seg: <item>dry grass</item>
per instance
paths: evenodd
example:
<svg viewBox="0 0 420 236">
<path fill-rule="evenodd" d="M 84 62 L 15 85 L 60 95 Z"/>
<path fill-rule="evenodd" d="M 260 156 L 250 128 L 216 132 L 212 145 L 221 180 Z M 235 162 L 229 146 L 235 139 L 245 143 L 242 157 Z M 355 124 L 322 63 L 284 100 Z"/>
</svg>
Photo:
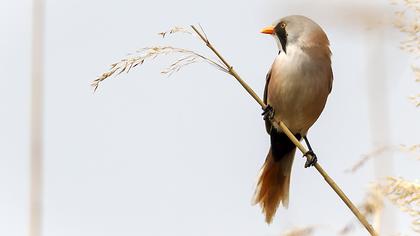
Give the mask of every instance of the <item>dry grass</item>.
<svg viewBox="0 0 420 236">
<path fill-rule="evenodd" d="M 168 35 L 171 35 L 177 33 L 181 33 L 190 34 L 190 35 L 194 33 L 188 29 L 187 29 L 183 27 L 176 26 L 166 31 L 160 32 L 157 34 L 162 36 L 162 38 L 164 38 Z"/>
<path fill-rule="evenodd" d="M 371 218 L 372 223 L 373 221 L 373 226 L 378 233 L 379 235 L 380 233 L 381 224 L 383 208 L 384 208 L 383 196 L 379 188 L 376 184 L 374 184 L 370 186 L 369 191 L 361 207 L 363 213 L 367 218 Z"/>
<path fill-rule="evenodd" d="M 409 96 L 410 101 L 415 104 L 416 107 L 420 107 L 420 94 L 416 94 L 416 95 Z"/>
<path fill-rule="evenodd" d="M 349 224 L 348 224 L 343 227 L 338 233 L 338 235 L 342 236 L 351 234 L 354 230 L 355 227 L 353 223 Z"/>
<path fill-rule="evenodd" d="M 345 172 L 351 173 L 355 173 L 357 171 L 362 167 L 370 160 L 374 158 L 378 157 L 382 154 L 388 152 L 392 152 L 396 150 L 397 149 L 393 146 L 384 146 L 377 148 L 370 152 L 362 155 L 360 160 L 355 163 L 352 167 L 345 170 Z"/>
<path fill-rule="evenodd" d="M 400 9 L 395 12 L 396 18 L 394 22 L 394 26 L 406 35 L 406 39 L 401 42 L 400 48 L 405 51 L 411 53 L 415 55 L 420 55 L 420 0 L 393 0 L 392 3 L 393 4 Z"/>
<path fill-rule="evenodd" d="M 296 227 L 291 229 L 287 231 L 280 235 L 285 236 L 308 236 L 313 235 L 314 231 L 315 231 L 315 227 L 313 226 L 309 226 L 305 227 Z"/>
<path fill-rule="evenodd" d="M 411 145 L 409 146 L 405 145 L 401 145 L 401 149 L 404 151 L 414 155 L 415 157 L 416 155 L 417 160 L 420 160 L 420 144 L 414 144 L 416 145 Z"/>
<path fill-rule="evenodd" d="M 398 146 L 394 145 L 382 146 L 375 149 L 366 154 L 361 155 L 361 157 L 354 165 L 349 168 L 345 170 L 345 172 L 350 173 L 355 173 L 361 168 L 369 161 L 372 159 L 381 157 L 382 154 L 387 153 L 402 152 L 407 153 L 413 155 L 415 155 L 418 160 L 420 160 L 420 144 L 410 145 L 403 145 L 403 144 Z"/>
<path fill-rule="evenodd" d="M 412 66 L 412 69 L 415 75 L 415 78 L 416 82 L 420 82 L 420 68 L 416 66 Z"/>
<path fill-rule="evenodd" d="M 402 178 L 393 177 L 389 177 L 385 183 L 379 185 L 382 192 L 387 198 L 404 212 L 406 212 L 413 217 L 412 225 L 413 231 L 420 233 L 420 185 L 417 180 L 415 181 L 408 181 Z M 402 41 L 400 46 L 402 50 L 412 54 L 418 59 L 420 55 L 420 0 L 394 0 L 393 3 L 399 6 L 402 10 L 396 12 L 397 19 L 395 25 L 400 31 L 406 35 L 406 39 Z M 416 154 L 420 160 L 420 144 L 410 146 L 404 145 L 401 146 L 402 150 Z M 414 73 L 416 82 L 420 82 L 420 68 L 413 64 L 412 69 Z M 420 93 L 409 98 L 418 107 L 420 106 Z"/>
<path fill-rule="evenodd" d="M 420 55 L 420 0 L 391 0 L 392 4 L 396 5 L 399 10 L 395 12 L 396 18 L 394 22 L 395 27 L 407 37 L 400 43 L 400 47 L 402 50 L 414 55 L 418 59 Z M 409 97 L 410 100 L 418 107 L 420 106 L 420 93 Z M 417 82 L 420 82 L 420 69 L 417 65 L 413 65 L 412 68 Z"/>
<path fill-rule="evenodd" d="M 420 93 L 415 95 L 409 97 L 409 99 L 417 106 L 415 107 L 420 107 Z M 413 70 L 415 76 L 415 80 L 416 82 L 420 82 L 420 68 L 417 66 L 412 66 L 412 70 Z M 420 47 L 420 42 L 418 42 L 418 47 Z"/>
<path fill-rule="evenodd" d="M 124 72 L 128 73 L 132 69 L 144 63 L 145 61 L 154 59 L 159 56 L 176 55 L 178 59 L 177 59 L 167 67 L 162 70 L 161 73 L 169 76 L 187 66 L 199 62 L 205 62 L 228 74 L 228 69 L 220 62 L 216 59 L 212 59 L 209 57 L 188 49 L 169 46 L 154 46 L 152 47 L 145 47 L 140 49 L 117 62 L 110 65 L 110 68 L 91 83 L 95 91 L 97 90 L 101 82 L 114 75 L 118 75 Z M 175 27 L 167 31 L 158 33 L 160 35 L 164 38 L 169 35 L 177 33 L 194 34 L 190 31 L 181 27 Z"/>
<path fill-rule="evenodd" d="M 413 218 L 412 225 L 412 229 L 416 232 L 420 233 L 420 184 L 416 181 L 409 181 L 402 179 L 404 178 L 389 177 L 385 184 L 378 185 L 382 193 L 394 204 L 399 207 L 402 211 L 407 213 Z"/>
</svg>

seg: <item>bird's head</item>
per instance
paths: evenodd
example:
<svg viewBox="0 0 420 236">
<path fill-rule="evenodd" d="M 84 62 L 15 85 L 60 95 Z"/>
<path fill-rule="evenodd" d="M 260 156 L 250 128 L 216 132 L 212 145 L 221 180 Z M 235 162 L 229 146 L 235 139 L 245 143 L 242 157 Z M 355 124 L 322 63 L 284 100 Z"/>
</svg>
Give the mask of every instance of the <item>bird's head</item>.
<svg viewBox="0 0 420 236">
<path fill-rule="evenodd" d="M 291 45 L 300 47 L 304 47 L 329 46 L 329 42 L 327 37 L 325 33 L 319 25 L 310 19 L 304 16 L 296 15 L 291 15 L 293 16 L 288 16 L 276 21 L 273 25 L 266 27 L 261 30 L 261 33 L 273 35 L 278 45 L 279 49 L 286 53 L 287 53 L 287 48 Z"/>
</svg>

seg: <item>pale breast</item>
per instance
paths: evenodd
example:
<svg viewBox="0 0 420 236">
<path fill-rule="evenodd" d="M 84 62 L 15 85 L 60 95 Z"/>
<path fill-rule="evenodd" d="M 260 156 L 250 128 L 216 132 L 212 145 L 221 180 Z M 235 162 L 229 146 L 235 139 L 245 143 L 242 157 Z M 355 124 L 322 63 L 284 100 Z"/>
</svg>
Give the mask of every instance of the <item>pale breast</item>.
<svg viewBox="0 0 420 236">
<path fill-rule="evenodd" d="M 288 48 L 287 54 L 282 53 L 278 55 L 272 66 L 270 81 L 268 87 L 268 103 L 274 108 L 276 118 L 282 120 L 289 128 L 292 132 L 304 135 L 317 119 L 321 113 L 325 105 L 330 89 L 331 70 L 329 58 L 323 61 L 321 57 L 315 57 L 305 52 L 299 48 Z"/>
</svg>

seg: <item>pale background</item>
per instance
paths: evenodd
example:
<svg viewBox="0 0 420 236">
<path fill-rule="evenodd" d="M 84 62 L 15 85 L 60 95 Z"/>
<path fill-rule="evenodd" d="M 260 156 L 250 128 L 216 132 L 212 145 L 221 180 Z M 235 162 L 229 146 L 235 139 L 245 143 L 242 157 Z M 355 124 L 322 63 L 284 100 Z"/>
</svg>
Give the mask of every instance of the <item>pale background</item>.
<svg viewBox="0 0 420 236">
<path fill-rule="evenodd" d="M 272 225 L 267 226 L 259 207 L 250 205 L 259 170 L 264 160 L 269 144 L 258 106 L 232 78 L 204 64 L 194 65 L 169 78 L 160 75 L 159 70 L 170 62 L 166 59 L 148 63 L 126 75 L 106 81 L 94 95 L 89 84 L 112 63 L 141 47 L 159 44 L 174 44 L 207 52 L 201 45 L 183 34 L 164 41 L 156 33 L 176 25 L 202 24 L 211 40 L 250 85 L 262 96 L 265 76 L 277 52 L 276 45 L 271 38 L 259 33 L 260 28 L 283 16 L 302 13 L 318 22 L 329 36 L 333 53 L 334 87 L 324 112 L 309 134 L 321 164 L 356 204 L 362 201 L 369 182 L 375 178 L 374 162 L 370 161 L 356 174 L 345 173 L 362 155 L 385 143 L 394 145 L 418 143 L 418 111 L 406 98 L 420 89 L 415 85 L 410 67 L 413 59 L 397 47 L 403 36 L 391 25 L 394 9 L 387 0 L 367 1 L 226 1 L 158 0 L 152 1 L 46 0 L 45 52 L 44 175 L 42 232 L 44 236 L 177 235 L 278 235 L 294 226 L 317 225 L 316 235 L 332 235 L 354 217 L 314 169 L 303 169 L 304 160 L 297 154 L 292 177 L 290 206 L 288 210 L 280 209 Z M 28 0 L 8 1 L 0 0 L 0 235 L 19 236 L 28 234 L 29 184 L 29 147 L 32 2 Z M 393 161 L 383 159 L 387 173 L 410 178 L 418 177 L 418 163 L 404 155 L 395 155 Z M 408 219 L 390 210 L 385 228 L 386 236 L 396 232 L 409 232 Z M 362 228 L 353 235 L 368 235 Z M 376 168 L 376 173 L 383 175 L 381 168 Z M 376 104 L 382 104 L 382 109 L 375 108 Z"/>
</svg>

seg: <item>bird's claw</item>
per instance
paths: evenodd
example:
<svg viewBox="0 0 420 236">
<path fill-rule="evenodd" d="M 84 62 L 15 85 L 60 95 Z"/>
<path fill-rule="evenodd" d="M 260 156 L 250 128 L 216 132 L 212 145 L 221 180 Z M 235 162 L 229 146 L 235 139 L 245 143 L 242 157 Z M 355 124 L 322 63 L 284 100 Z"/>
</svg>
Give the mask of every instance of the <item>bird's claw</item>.
<svg viewBox="0 0 420 236">
<path fill-rule="evenodd" d="M 264 110 L 263 108 L 263 113 L 260 115 L 262 115 L 264 120 L 272 120 L 274 117 L 274 109 L 269 105 L 268 104 L 265 108 Z"/>
<path fill-rule="evenodd" d="M 305 162 L 305 166 L 303 167 L 307 168 L 311 166 L 314 166 L 317 162 L 317 157 L 315 153 L 311 150 L 307 151 L 304 155 L 304 157 L 307 157 L 307 161 Z"/>
</svg>

